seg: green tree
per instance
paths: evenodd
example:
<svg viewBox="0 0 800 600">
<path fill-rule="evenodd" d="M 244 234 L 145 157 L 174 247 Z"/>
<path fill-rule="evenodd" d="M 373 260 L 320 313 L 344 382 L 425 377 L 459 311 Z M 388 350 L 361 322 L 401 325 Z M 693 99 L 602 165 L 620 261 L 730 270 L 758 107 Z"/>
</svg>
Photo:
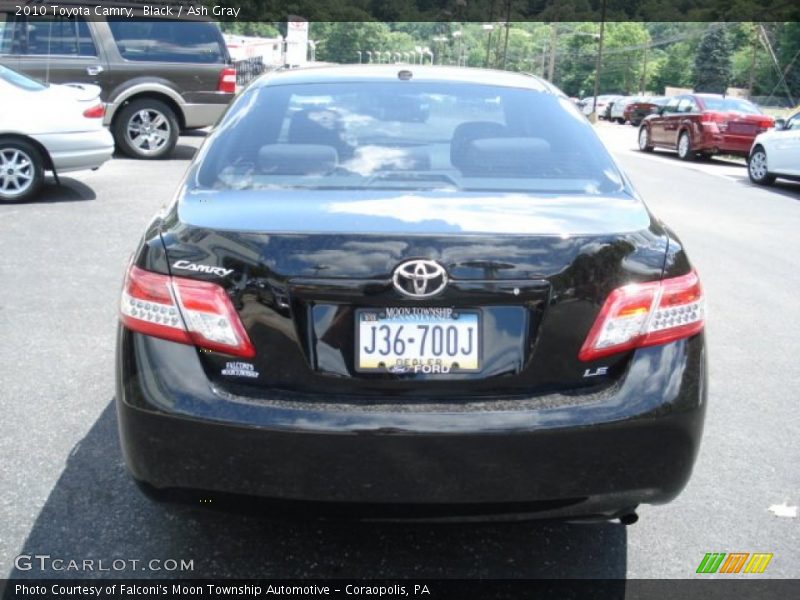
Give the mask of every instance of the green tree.
<svg viewBox="0 0 800 600">
<path fill-rule="evenodd" d="M 778 58 L 782 68 L 786 75 L 786 80 L 792 95 L 792 101 L 797 103 L 800 96 L 800 22 L 794 21 L 784 23 L 781 32 L 779 40 L 780 45 Z"/>
<path fill-rule="evenodd" d="M 645 49 L 651 41 L 649 33 L 644 24 L 636 22 L 609 22 L 605 29 L 605 44 L 600 86 L 603 93 L 609 92 L 613 93 L 618 92 L 629 94 L 639 90 L 644 66 Z"/>
<path fill-rule="evenodd" d="M 693 83 L 691 70 L 692 66 L 691 49 L 688 43 L 681 42 L 671 45 L 665 52 L 666 55 L 659 65 L 656 73 L 651 82 L 653 89 L 659 93 L 663 93 L 665 87 L 691 87 Z"/>
<path fill-rule="evenodd" d="M 331 23 L 326 33 L 326 37 L 320 40 L 316 53 L 317 60 L 322 61 L 341 63 L 359 63 L 359 52 L 361 52 L 362 61 L 366 63 L 366 52 L 387 51 L 390 32 L 389 28 L 385 23 L 373 22 L 337 22 Z"/>
<path fill-rule="evenodd" d="M 732 77 L 731 48 L 725 29 L 716 25 L 711 25 L 703 37 L 695 55 L 694 70 L 694 89 L 698 92 L 725 93 Z"/>
</svg>

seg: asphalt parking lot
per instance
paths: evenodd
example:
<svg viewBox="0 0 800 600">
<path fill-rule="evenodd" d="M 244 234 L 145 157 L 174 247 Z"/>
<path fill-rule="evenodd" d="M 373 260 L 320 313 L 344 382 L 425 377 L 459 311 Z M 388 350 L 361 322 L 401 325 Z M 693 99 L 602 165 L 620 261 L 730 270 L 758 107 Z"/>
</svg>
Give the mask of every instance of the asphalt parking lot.
<svg viewBox="0 0 800 600">
<path fill-rule="evenodd" d="M 686 164 L 665 152 L 645 155 L 635 150 L 636 128 L 602 123 L 597 128 L 654 212 L 678 231 L 703 279 L 709 303 L 710 398 L 705 437 L 693 478 L 681 497 L 667 506 L 640 508 L 640 523 L 628 528 L 616 523 L 585 525 L 558 523 L 486 524 L 387 524 L 307 521 L 277 516 L 228 514 L 199 506 L 159 506 L 144 498 L 125 473 L 117 439 L 114 410 L 113 359 L 118 296 L 125 264 L 148 220 L 171 196 L 202 136 L 182 137 L 173 160 L 149 162 L 116 158 L 98 171 L 64 176 L 62 188 L 49 184 L 38 202 L 0 206 L 0 457 L 0 574 L 24 577 L 93 575 L 89 573 L 23 571 L 14 568 L 15 557 L 23 553 L 75 559 L 193 560 L 194 571 L 167 573 L 127 568 L 113 576 L 273 577 L 478 577 L 691 578 L 705 552 L 771 552 L 775 555 L 763 577 L 799 577 L 800 518 L 774 516 L 771 505 L 800 505 L 800 413 L 798 409 L 800 294 L 797 259 L 800 254 L 800 184 L 780 182 L 772 190 L 751 186 L 741 163 L 717 160 Z"/>
</svg>

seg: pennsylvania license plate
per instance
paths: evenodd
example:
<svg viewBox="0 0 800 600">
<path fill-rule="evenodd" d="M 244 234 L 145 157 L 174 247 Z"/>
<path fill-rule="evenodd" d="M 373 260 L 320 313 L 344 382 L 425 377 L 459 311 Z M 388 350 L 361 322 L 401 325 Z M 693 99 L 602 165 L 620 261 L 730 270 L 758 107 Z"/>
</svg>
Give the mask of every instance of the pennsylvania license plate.
<svg viewBox="0 0 800 600">
<path fill-rule="evenodd" d="M 361 309 L 356 311 L 356 368 L 360 371 L 439 374 L 480 371 L 480 311 L 467 311 L 449 308 L 415 307 L 399 307 L 378 309 Z"/>
</svg>

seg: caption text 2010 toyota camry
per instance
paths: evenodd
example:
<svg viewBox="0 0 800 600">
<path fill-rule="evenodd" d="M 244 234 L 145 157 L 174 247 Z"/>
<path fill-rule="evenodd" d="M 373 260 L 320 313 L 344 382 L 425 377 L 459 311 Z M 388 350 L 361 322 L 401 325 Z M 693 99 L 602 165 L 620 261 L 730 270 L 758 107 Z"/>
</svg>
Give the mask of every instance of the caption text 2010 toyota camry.
<svg viewBox="0 0 800 600">
<path fill-rule="evenodd" d="M 374 514 L 412 514 L 425 517 L 501 514 L 633 520 L 639 503 L 664 503 L 678 494 L 689 478 L 700 442 L 707 396 L 703 291 L 678 237 L 648 211 L 584 117 L 560 91 L 536 77 L 510 73 L 437 67 L 363 66 L 286 71 L 264 76 L 239 96 L 197 154 L 173 203 L 152 221 L 131 261 L 122 292 L 117 367 L 117 406 L 124 455 L 133 477 L 151 491 L 179 489 L 348 506 Z"/>
</svg>

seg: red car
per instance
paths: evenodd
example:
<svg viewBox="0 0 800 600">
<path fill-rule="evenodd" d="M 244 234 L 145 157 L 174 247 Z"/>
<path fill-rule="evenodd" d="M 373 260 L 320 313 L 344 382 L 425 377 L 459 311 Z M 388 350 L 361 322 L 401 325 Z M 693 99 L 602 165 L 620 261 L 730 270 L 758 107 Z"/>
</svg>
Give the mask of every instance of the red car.
<svg viewBox="0 0 800 600">
<path fill-rule="evenodd" d="M 647 116 L 639 127 L 639 150 L 650 152 L 655 147 L 677 150 L 679 157 L 684 160 L 692 160 L 698 156 L 708 157 L 717 153 L 747 157 L 755 137 L 773 126 L 774 118 L 764 114 L 752 103 L 743 99 L 711 94 L 692 94 L 672 97 L 656 114 Z"/>
<path fill-rule="evenodd" d="M 627 121 L 634 126 L 639 126 L 643 119 L 647 116 L 655 112 L 669 100 L 665 97 L 649 96 L 645 96 L 636 98 L 626 106 L 623 115 L 623 123 Z"/>
</svg>

